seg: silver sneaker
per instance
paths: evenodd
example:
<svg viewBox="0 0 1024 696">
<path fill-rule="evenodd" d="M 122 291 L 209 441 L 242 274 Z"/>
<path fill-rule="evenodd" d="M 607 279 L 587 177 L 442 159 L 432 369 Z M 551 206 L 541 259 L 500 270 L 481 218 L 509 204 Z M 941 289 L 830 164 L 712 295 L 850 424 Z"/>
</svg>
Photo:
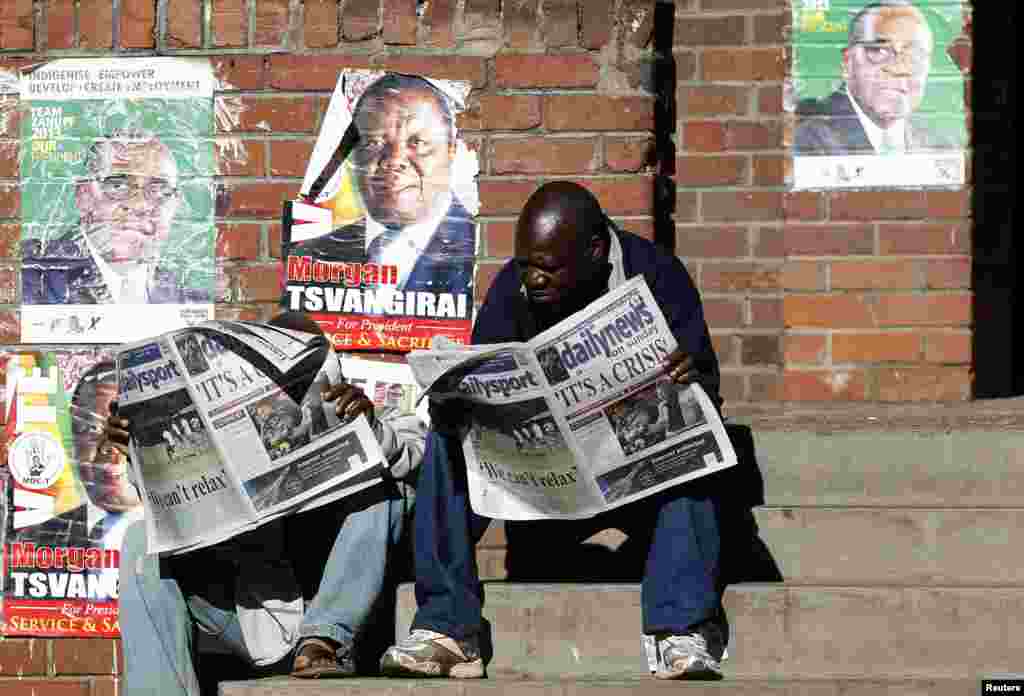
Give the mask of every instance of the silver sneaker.
<svg viewBox="0 0 1024 696">
<path fill-rule="evenodd" d="M 660 669 L 654 674 L 657 679 L 717 680 L 722 678 L 721 662 L 725 659 L 725 642 L 724 631 L 716 622 L 708 621 L 695 628 L 692 632 L 682 635 L 657 636 L 657 641 Z"/>
<path fill-rule="evenodd" d="M 477 639 L 457 640 L 440 633 L 423 629 L 418 629 L 411 632 L 409 636 L 387 650 L 381 660 L 381 672 L 387 676 L 432 677 L 447 677 L 461 679 L 481 678 L 485 676 L 484 665 Z"/>
</svg>

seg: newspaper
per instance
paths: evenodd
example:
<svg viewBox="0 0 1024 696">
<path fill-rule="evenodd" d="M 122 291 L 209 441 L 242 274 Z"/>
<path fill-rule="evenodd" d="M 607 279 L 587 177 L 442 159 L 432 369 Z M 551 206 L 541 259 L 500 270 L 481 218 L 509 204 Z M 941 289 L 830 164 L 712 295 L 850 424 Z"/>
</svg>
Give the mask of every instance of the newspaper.
<svg viewBox="0 0 1024 696">
<path fill-rule="evenodd" d="M 131 458 L 146 510 L 147 539 L 150 552 L 179 553 L 222 541 L 285 514 L 315 508 L 378 482 L 385 463 L 384 456 L 367 420 L 361 416 L 351 423 L 340 423 L 333 406 L 320 399 L 325 383 L 335 384 L 342 378 L 339 361 L 322 336 L 247 322 L 213 321 L 124 347 L 117 356 L 120 413 L 132 422 Z"/>
<path fill-rule="evenodd" d="M 470 426 L 463 440 L 471 503 L 477 514 L 499 519 L 584 518 L 644 498 L 669 487 L 733 466 L 737 459 L 715 407 L 699 385 L 677 385 L 664 372 L 661 361 L 678 346 L 643 277 L 637 277 L 528 342 L 465 347 L 438 341 L 431 350 L 411 352 L 407 359 L 424 391 L 436 399 L 461 399 L 470 404 Z"/>
</svg>

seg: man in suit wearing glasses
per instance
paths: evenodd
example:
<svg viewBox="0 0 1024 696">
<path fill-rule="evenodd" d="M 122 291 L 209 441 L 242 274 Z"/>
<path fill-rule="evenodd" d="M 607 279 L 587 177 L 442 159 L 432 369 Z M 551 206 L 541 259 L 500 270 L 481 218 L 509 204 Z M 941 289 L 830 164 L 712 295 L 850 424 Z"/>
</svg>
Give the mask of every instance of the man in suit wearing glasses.
<svg viewBox="0 0 1024 696">
<path fill-rule="evenodd" d="M 211 302 L 210 290 L 185 287 L 174 272 L 159 267 L 159 254 L 170 233 L 172 221 L 181 203 L 176 162 L 169 148 L 149 131 L 125 129 L 97 139 L 85 156 L 86 176 L 75 184 L 75 202 L 80 218 L 78 226 L 52 238 L 28 239 L 22 242 L 23 274 L 23 304 L 178 304 Z"/>
<path fill-rule="evenodd" d="M 849 25 L 847 46 L 842 51 L 842 75 L 846 85 L 823 100 L 805 100 L 797 106 L 798 123 L 794 141 L 794 154 L 799 155 L 850 155 L 897 154 L 952 149 L 957 147 L 954 143 L 930 131 L 922 118 L 913 116 L 923 99 L 931 65 L 934 39 L 923 12 L 907 0 L 880 0 L 867 5 L 853 16 Z"/>
</svg>

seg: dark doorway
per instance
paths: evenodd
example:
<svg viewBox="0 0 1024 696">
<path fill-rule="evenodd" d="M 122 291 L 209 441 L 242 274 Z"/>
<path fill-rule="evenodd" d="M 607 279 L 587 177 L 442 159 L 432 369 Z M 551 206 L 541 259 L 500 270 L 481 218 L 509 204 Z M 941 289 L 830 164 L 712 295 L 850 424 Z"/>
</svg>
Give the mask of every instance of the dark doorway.
<svg viewBox="0 0 1024 696">
<path fill-rule="evenodd" d="M 975 393 L 978 398 L 1006 397 L 1024 394 L 1024 299 L 1021 292 L 1024 287 L 1024 241 L 1014 233 L 1018 197 L 1016 177 L 1018 161 L 1017 118 L 1018 100 L 1016 50 L 1018 35 L 1016 29 L 1017 2 L 989 2 L 973 4 L 973 63 L 971 85 L 971 106 L 973 114 L 973 256 Z"/>
</svg>

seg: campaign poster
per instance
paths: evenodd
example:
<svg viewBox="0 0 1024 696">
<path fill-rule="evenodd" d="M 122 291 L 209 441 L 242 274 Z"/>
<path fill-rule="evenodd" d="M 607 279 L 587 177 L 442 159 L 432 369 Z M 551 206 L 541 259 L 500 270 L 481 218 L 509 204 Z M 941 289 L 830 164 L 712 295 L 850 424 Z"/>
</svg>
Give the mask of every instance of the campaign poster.
<svg viewBox="0 0 1024 696">
<path fill-rule="evenodd" d="M 283 251 L 285 279 L 282 306 L 311 314 L 339 350 L 406 351 L 428 347 L 432 337 L 442 335 L 461 343 L 469 343 L 472 320 L 479 200 L 475 178 L 479 169 L 476 154 L 468 149 L 455 127 L 455 117 L 465 106 L 470 84 L 378 71 L 342 70 L 303 181 L 299 199 L 285 203 L 283 218 Z"/>
<path fill-rule="evenodd" d="M 795 189 L 842 189 L 934 186 L 959 188 L 965 182 L 965 150 L 968 144 L 964 104 L 965 98 L 963 73 L 954 60 L 958 40 L 962 42 L 965 13 L 963 2 L 947 0 L 914 0 L 879 3 L 865 0 L 793 0 L 791 109 L 795 112 L 792 183 Z"/>
<path fill-rule="evenodd" d="M 126 528 L 142 517 L 142 505 L 135 488 L 128 479 L 125 459 L 101 438 L 102 426 L 116 392 L 116 371 L 109 355 L 84 351 L 15 352 L 4 355 L 3 424 L 0 451 L 7 486 L 3 501 L 4 513 L 2 634 L 6 636 L 77 637 L 115 637 L 119 635 L 118 606 L 120 549 Z"/>
<path fill-rule="evenodd" d="M 152 57 L 148 58 L 56 60 L 25 71 L 20 79 L 22 237 L 21 339 L 23 343 L 95 343 L 137 340 L 212 318 L 215 277 L 213 74 L 207 59 Z"/>
</svg>

